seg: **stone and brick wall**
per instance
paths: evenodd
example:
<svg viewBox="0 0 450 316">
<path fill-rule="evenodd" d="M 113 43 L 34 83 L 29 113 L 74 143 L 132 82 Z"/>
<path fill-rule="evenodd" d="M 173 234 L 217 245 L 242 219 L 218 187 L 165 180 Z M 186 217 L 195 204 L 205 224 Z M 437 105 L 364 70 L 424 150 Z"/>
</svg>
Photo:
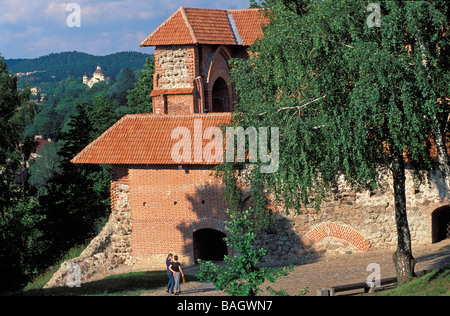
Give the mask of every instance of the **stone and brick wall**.
<svg viewBox="0 0 450 316">
<path fill-rule="evenodd" d="M 229 68 L 228 61 L 232 58 L 239 58 L 247 56 L 246 47 L 236 47 L 216 45 L 180 45 L 176 46 L 157 46 L 155 50 L 155 70 L 153 91 L 151 95 L 153 100 L 153 114 L 185 115 L 196 113 L 203 113 L 214 112 L 213 103 L 214 98 L 213 93 L 214 85 L 219 78 L 223 79 L 228 87 L 228 102 L 227 110 L 232 111 L 233 90 L 229 83 Z"/>
<path fill-rule="evenodd" d="M 161 266 L 168 251 L 179 254 L 185 264 L 193 264 L 193 231 L 204 228 L 210 228 L 224 232 L 225 212 L 227 204 L 223 199 L 223 188 L 220 181 L 212 176 L 210 167 L 200 166 L 184 166 L 180 169 L 176 166 L 143 166 L 130 167 L 128 180 L 130 185 L 130 203 L 133 225 L 133 229 L 131 242 L 133 263 L 155 268 Z M 388 176 L 383 186 L 383 190 L 374 194 L 367 192 L 356 192 L 344 187 L 339 194 L 326 200 L 318 211 L 314 208 L 304 209 L 299 213 L 286 214 L 282 209 L 278 210 L 272 227 L 261 231 L 256 246 L 264 246 L 269 250 L 268 261 L 284 261 L 295 262 L 312 253 L 333 254 L 386 249 L 393 249 L 397 243 L 393 190 Z M 430 178 L 430 182 L 416 187 L 409 173 L 407 183 L 408 216 L 413 244 L 428 244 L 432 242 L 431 214 L 435 209 L 448 204 L 439 174 Z"/>
<path fill-rule="evenodd" d="M 81 282 L 93 280 L 123 265 L 133 265 L 135 269 L 165 269 L 165 257 L 170 252 L 178 255 L 185 266 L 194 264 L 193 235 L 195 231 L 207 228 L 226 233 L 225 227 L 227 203 L 223 198 L 224 194 L 222 182 L 213 176 L 211 166 L 146 165 L 113 165 L 111 192 L 113 207 L 110 219 L 101 232 L 79 257 L 65 262 L 45 287 L 64 286 L 70 271 L 69 266 L 74 263 L 80 266 Z M 372 195 L 367 192 L 355 192 L 344 186 L 339 194 L 326 200 L 318 211 L 314 208 L 288 213 L 279 208 L 274 217 L 273 225 L 268 229 L 260 230 L 255 246 L 268 248 L 267 261 L 279 264 L 300 262 L 304 257 L 314 254 L 338 254 L 395 248 L 397 243 L 393 190 L 388 176 L 382 190 Z M 449 203 L 439 174 L 432 175 L 427 183 L 415 187 L 411 174 L 407 173 L 407 195 L 408 217 L 413 246 L 432 243 L 432 212 Z M 244 203 L 244 207 L 249 207 L 250 203 Z"/>
<path fill-rule="evenodd" d="M 132 248 L 132 259 L 135 264 L 146 266 L 150 268 L 163 268 L 165 258 L 169 252 L 179 255 L 181 262 L 185 264 L 193 264 L 193 232 L 199 229 L 210 228 L 224 232 L 225 211 L 228 205 L 223 198 L 223 188 L 221 182 L 212 175 L 211 167 L 205 166 L 182 166 L 180 170 L 178 165 L 144 165 L 140 166 L 134 166 L 129 170 L 130 196 L 130 204 L 133 229 L 131 236 Z"/>
<path fill-rule="evenodd" d="M 395 219 L 393 188 L 389 177 L 385 176 L 383 190 L 373 194 L 366 192 L 356 192 L 344 187 L 339 194 L 326 200 L 318 211 L 313 208 L 302 210 L 299 215 L 292 212 L 288 214 L 280 208 L 276 214 L 273 227 L 269 230 L 261 230 L 257 245 L 266 247 L 269 251 L 267 261 L 300 261 L 303 257 L 314 253 L 325 254 L 342 254 L 354 252 L 389 249 L 395 249 L 397 242 L 397 231 Z M 432 244 L 432 212 L 448 203 L 443 183 L 439 174 L 435 174 L 429 178 L 430 182 L 415 186 L 411 173 L 407 172 L 407 212 L 413 245 L 419 245 Z"/>
<path fill-rule="evenodd" d="M 132 264 L 131 257 L 132 246 L 131 241 L 132 224 L 131 213 L 129 205 L 129 197 L 128 190 L 125 186 L 119 189 L 119 185 L 114 185 L 114 189 L 115 203 L 108 221 L 99 234 L 90 243 L 80 256 L 62 263 L 60 267 L 45 286 L 45 288 L 54 287 L 61 287 L 69 285 L 67 281 L 78 281 L 81 283 L 92 281 L 104 277 L 121 266 Z"/>
<path fill-rule="evenodd" d="M 169 89 L 192 88 L 192 81 L 195 77 L 195 53 L 196 49 L 195 46 L 187 46 L 160 46 L 155 49 L 155 74 L 157 79 L 154 83 L 154 89 Z"/>
</svg>

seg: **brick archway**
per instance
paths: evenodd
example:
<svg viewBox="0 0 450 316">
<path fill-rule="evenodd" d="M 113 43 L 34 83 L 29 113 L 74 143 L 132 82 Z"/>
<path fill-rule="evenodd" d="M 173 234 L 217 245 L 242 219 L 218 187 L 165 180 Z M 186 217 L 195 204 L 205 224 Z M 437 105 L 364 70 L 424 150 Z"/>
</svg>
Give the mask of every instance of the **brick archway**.
<svg viewBox="0 0 450 316">
<path fill-rule="evenodd" d="M 195 221 L 191 222 L 190 222 L 188 226 L 191 231 L 192 235 L 195 231 L 202 229 L 213 229 L 221 232 L 226 234 L 224 221 L 223 221 L 219 219 L 206 217 L 202 217 Z"/>
<path fill-rule="evenodd" d="M 211 94 L 211 112 L 218 113 L 231 112 L 231 108 L 230 91 L 227 83 L 222 77 L 218 77 L 216 81 L 214 82 Z"/>
<path fill-rule="evenodd" d="M 223 238 L 226 237 L 225 225 L 224 221 L 216 218 L 202 217 L 195 221 L 189 223 L 187 227 L 190 231 L 189 235 L 192 236 L 192 251 L 191 255 L 196 265 L 197 259 L 208 260 L 222 261 L 225 255 L 226 255 L 232 251 L 228 248 Z"/>
<path fill-rule="evenodd" d="M 215 52 L 207 69 L 206 80 L 207 92 L 208 112 L 214 112 L 213 107 L 214 91 L 214 87 L 217 82 L 223 80 L 224 85 L 223 90 L 223 94 L 226 94 L 226 98 L 228 99 L 228 108 L 226 112 L 231 112 L 233 109 L 233 97 L 232 90 L 229 84 L 230 75 L 228 62 L 232 56 L 229 51 L 225 46 L 220 46 Z"/>
<path fill-rule="evenodd" d="M 348 242 L 356 248 L 361 251 L 369 251 L 371 246 L 370 242 L 366 239 L 359 233 L 355 230 L 349 227 L 336 223 L 330 223 L 326 224 L 323 224 L 310 230 L 307 234 L 302 237 L 303 242 L 307 248 L 311 247 L 316 243 L 327 237 L 333 237 L 337 238 L 342 239 Z"/>
<path fill-rule="evenodd" d="M 431 215 L 432 237 L 432 243 L 436 243 L 445 239 L 450 238 L 450 205 L 444 205 L 434 210 Z"/>
</svg>

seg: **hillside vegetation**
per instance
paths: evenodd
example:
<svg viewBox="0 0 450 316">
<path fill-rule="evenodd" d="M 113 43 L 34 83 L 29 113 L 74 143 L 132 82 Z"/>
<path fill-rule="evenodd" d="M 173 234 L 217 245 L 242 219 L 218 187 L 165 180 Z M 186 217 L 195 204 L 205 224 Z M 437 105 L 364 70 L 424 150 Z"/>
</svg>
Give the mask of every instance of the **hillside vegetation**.
<svg viewBox="0 0 450 316">
<path fill-rule="evenodd" d="M 33 82 L 41 82 L 45 81 L 58 82 L 70 76 L 77 77 L 82 77 L 85 71 L 90 77 L 99 64 L 107 77 L 116 80 L 120 70 L 127 67 L 133 70 L 140 70 L 145 63 L 146 59 L 153 55 L 136 52 L 120 52 L 104 56 L 97 56 L 75 51 L 72 52 L 55 53 L 37 58 L 31 59 L 7 59 L 8 69 L 10 73 L 24 73 L 36 71 L 45 71 L 25 76 L 20 79 L 25 80 L 31 77 Z"/>
</svg>

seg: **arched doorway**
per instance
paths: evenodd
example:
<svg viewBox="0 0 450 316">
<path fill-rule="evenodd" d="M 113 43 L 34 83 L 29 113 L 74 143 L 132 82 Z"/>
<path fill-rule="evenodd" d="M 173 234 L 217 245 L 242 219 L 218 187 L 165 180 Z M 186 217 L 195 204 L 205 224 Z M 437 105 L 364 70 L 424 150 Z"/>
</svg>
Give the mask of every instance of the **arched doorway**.
<svg viewBox="0 0 450 316">
<path fill-rule="evenodd" d="M 212 112 L 215 113 L 231 112 L 230 106 L 230 103 L 229 88 L 225 80 L 221 77 L 218 77 L 213 86 L 212 95 Z"/>
<path fill-rule="evenodd" d="M 450 206 L 444 206 L 435 210 L 432 214 L 432 243 L 438 242 L 450 237 Z"/>
<path fill-rule="evenodd" d="M 201 229 L 194 232 L 193 236 L 194 259 L 197 264 L 197 259 L 217 261 L 223 261 L 224 257 L 228 254 L 227 246 L 223 238 L 227 236 L 223 233 L 213 229 Z"/>
</svg>

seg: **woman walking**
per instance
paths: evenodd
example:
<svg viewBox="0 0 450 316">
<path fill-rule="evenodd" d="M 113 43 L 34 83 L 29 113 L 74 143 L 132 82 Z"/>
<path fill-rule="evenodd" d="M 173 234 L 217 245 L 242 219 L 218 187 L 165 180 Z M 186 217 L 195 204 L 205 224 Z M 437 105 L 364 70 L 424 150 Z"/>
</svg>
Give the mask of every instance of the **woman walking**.
<svg viewBox="0 0 450 316">
<path fill-rule="evenodd" d="M 169 270 L 173 273 L 174 283 L 174 293 L 175 295 L 179 295 L 180 289 L 180 279 L 181 275 L 184 279 L 184 275 L 180 264 L 178 261 L 178 257 L 176 254 L 173 258 L 169 267 Z"/>
<path fill-rule="evenodd" d="M 167 272 L 168 278 L 169 276 L 169 281 L 167 285 L 166 292 L 171 293 L 173 293 L 174 287 L 174 281 L 173 274 L 170 270 L 169 267 L 170 267 L 173 255 L 170 253 L 169 253 L 166 259 Z"/>
</svg>

